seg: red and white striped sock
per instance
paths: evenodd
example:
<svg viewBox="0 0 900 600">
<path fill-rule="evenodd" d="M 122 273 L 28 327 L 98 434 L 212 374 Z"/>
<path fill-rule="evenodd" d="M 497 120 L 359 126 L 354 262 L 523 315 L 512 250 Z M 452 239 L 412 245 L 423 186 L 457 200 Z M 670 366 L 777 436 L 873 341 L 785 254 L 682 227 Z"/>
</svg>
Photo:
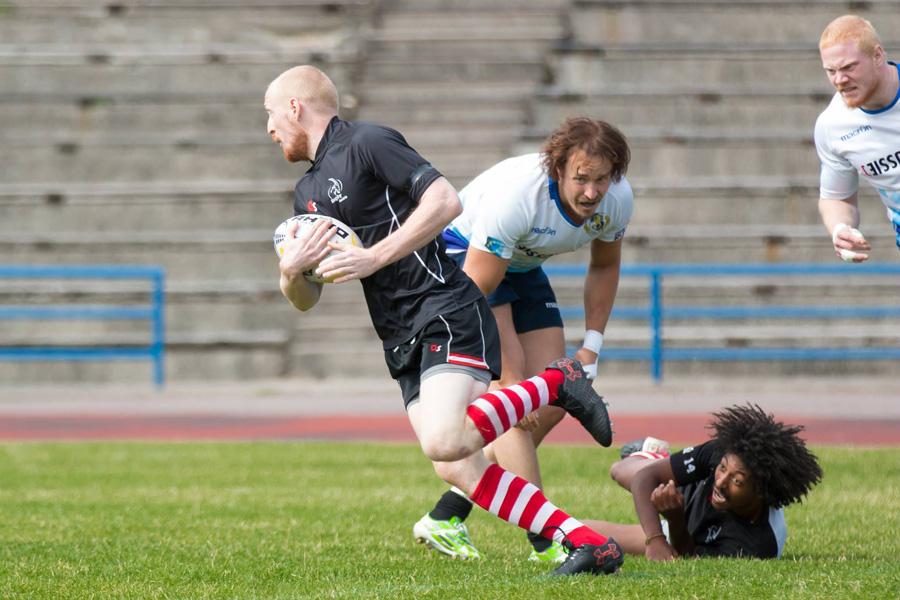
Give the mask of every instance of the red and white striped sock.
<svg viewBox="0 0 900 600">
<path fill-rule="evenodd" d="M 670 455 L 668 451 L 658 452 L 637 451 L 633 453 L 628 455 L 628 458 L 635 457 L 649 460 L 653 460 L 663 458 L 668 458 Z"/>
<path fill-rule="evenodd" d="M 540 407 L 551 403 L 557 399 L 559 386 L 563 380 L 563 373 L 556 369 L 547 369 L 542 373 L 510 387 L 488 392 L 477 398 L 467 409 L 467 414 L 484 438 L 485 446 L 511 428 L 526 415 L 536 410 Z"/>
<path fill-rule="evenodd" d="M 544 537 L 561 543 L 566 539 L 575 546 L 586 544 L 603 545 L 608 539 L 558 508 L 547 500 L 539 488 L 495 464 L 491 464 L 486 470 L 470 498 L 476 504 L 495 515 L 515 525 Z"/>
</svg>

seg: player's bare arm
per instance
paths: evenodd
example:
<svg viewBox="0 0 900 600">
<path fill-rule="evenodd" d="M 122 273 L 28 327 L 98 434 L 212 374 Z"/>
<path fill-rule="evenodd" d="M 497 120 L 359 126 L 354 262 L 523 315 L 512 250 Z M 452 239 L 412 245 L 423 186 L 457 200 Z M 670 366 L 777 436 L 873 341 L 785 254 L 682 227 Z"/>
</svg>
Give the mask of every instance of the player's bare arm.
<svg viewBox="0 0 900 600">
<path fill-rule="evenodd" d="M 604 334 L 616 296 L 620 273 L 622 239 L 611 242 L 595 240 L 591 243 L 591 256 L 585 280 L 584 292 L 585 328 Z M 596 362 L 598 353 L 583 346 L 574 355 L 585 367 L 594 366 L 594 371 L 592 375 L 596 375 Z"/>
<path fill-rule="evenodd" d="M 370 248 L 353 247 L 340 244 L 332 244 L 330 248 L 342 251 L 323 260 L 317 269 L 317 273 L 338 283 L 364 278 L 420 248 L 424 246 L 438 236 L 445 226 L 462 212 L 462 206 L 455 189 L 445 178 L 441 177 L 432 182 L 422 195 L 416 208 L 402 226 Z"/>
<path fill-rule="evenodd" d="M 650 500 L 656 511 L 668 521 L 669 537 L 673 549 L 680 555 L 689 555 L 694 553 L 694 542 L 687 530 L 684 514 L 685 500 L 683 495 L 678 489 L 673 480 L 669 480 L 667 483 L 661 484 L 651 493 Z M 666 547 L 658 543 L 654 545 L 652 539 L 647 548 L 647 558 L 655 559 L 657 552 L 664 559 L 668 559 Z M 650 545 L 654 546 L 651 551 Z"/>
<path fill-rule="evenodd" d="M 655 560 L 670 560 L 676 557 L 675 551 L 666 540 L 663 533 L 658 511 L 651 501 L 651 496 L 658 487 L 671 481 L 674 477 L 670 462 L 666 460 L 657 460 L 648 464 L 634 473 L 630 483 L 630 487 L 637 515 L 646 538 L 646 545 L 645 554 L 648 559 Z"/>
<path fill-rule="evenodd" d="M 489 252 L 470 247 L 466 254 L 466 258 L 463 270 L 475 283 L 485 296 L 494 292 L 504 277 L 509 264 L 509 260 L 501 258 Z"/>
<path fill-rule="evenodd" d="M 858 195 L 855 193 L 849 197 L 842 200 L 820 198 L 818 206 L 821 217 L 826 229 L 832 237 L 835 253 L 841 258 L 850 262 L 862 262 L 868 259 L 868 252 L 871 248 L 869 243 L 857 228 L 859 224 Z"/>
<path fill-rule="evenodd" d="M 279 262 L 281 291 L 294 307 L 302 311 L 310 310 L 318 301 L 321 293 L 322 284 L 311 282 L 304 277 L 303 273 L 318 264 L 330 251 L 327 242 L 333 232 L 333 227 L 324 221 L 319 223 L 305 235 L 301 233 L 301 237 L 296 237 L 299 226 L 298 222 L 291 223 L 288 227 L 286 240 L 284 246 L 284 253 Z"/>
</svg>

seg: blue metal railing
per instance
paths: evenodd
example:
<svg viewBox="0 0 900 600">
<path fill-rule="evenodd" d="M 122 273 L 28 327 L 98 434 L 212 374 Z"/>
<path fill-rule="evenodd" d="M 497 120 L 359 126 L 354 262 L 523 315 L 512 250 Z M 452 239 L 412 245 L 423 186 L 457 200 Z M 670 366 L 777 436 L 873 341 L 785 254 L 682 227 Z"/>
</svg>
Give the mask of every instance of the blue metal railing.
<svg viewBox="0 0 900 600">
<path fill-rule="evenodd" d="M 46 346 L 20 346 L 0 347 L 0 360 L 21 361 L 50 360 L 129 360 L 150 359 L 153 364 L 153 382 L 160 388 L 164 382 L 164 269 L 156 266 L 88 265 L 59 266 L 43 265 L 0 265 L 0 279 L 67 279 L 148 280 L 151 284 L 149 305 L 9 306 L 0 306 L 0 320 L 150 320 L 150 343 L 145 346 L 131 347 L 101 346 L 64 347 Z"/>
<path fill-rule="evenodd" d="M 649 361 L 651 374 L 656 382 L 662 379 L 663 363 L 667 360 L 745 361 L 780 360 L 900 360 L 900 347 L 832 348 L 680 348 L 663 346 L 663 324 L 665 320 L 709 319 L 716 320 L 739 319 L 808 319 L 900 317 L 900 278 L 894 304 L 890 306 L 687 306 L 664 307 L 663 278 L 675 276 L 803 276 L 824 275 L 847 276 L 855 275 L 900 276 L 900 264 L 659 264 L 622 265 L 622 277 L 647 277 L 649 281 L 649 304 L 644 307 L 613 307 L 612 318 L 647 320 L 650 328 L 650 344 L 648 348 L 604 348 L 601 358 L 619 360 Z M 586 265 L 561 265 L 545 265 L 544 269 L 550 277 L 585 276 Z M 563 318 L 584 318 L 584 307 L 560 307 Z"/>
</svg>

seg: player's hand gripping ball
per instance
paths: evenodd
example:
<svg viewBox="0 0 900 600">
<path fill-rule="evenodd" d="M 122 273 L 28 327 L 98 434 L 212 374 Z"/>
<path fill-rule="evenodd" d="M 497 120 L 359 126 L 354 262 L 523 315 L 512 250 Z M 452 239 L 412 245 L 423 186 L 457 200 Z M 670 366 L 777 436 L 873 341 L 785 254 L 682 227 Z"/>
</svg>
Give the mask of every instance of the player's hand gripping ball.
<svg viewBox="0 0 900 600">
<path fill-rule="evenodd" d="M 363 247 L 360 239 L 351 228 L 337 219 L 319 214 L 304 214 L 292 217 L 281 223 L 276 229 L 273 236 L 273 241 L 276 254 L 280 259 L 284 253 L 284 245 L 286 241 L 288 228 L 292 222 L 297 221 L 299 225 L 295 237 L 301 237 L 308 231 L 314 228 L 320 221 L 325 220 L 335 226 L 334 232 L 329 242 L 348 244 L 354 246 Z M 302 273 L 307 280 L 318 283 L 331 283 L 330 279 L 326 280 L 315 273 L 315 267 Z M 330 256 L 339 251 L 333 250 L 327 255 Z"/>
</svg>

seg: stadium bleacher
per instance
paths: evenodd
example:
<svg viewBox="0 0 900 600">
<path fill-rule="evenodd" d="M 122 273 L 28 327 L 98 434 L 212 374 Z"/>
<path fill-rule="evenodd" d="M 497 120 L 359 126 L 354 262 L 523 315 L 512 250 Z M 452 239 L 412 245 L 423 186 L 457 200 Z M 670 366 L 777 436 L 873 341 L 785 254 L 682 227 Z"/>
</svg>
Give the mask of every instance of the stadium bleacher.
<svg viewBox="0 0 900 600">
<path fill-rule="evenodd" d="M 537 150 L 542 138 L 567 115 L 586 114 L 616 123 L 630 139 L 634 156 L 629 176 L 637 192 L 637 210 L 625 244 L 625 261 L 820 262 L 833 260 L 815 211 L 817 160 L 811 142 L 813 121 L 831 96 L 815 50 L 819 30 L 847 7 L 829 1 L 522 0 L 267 0 L 250 4 L 236 0 L 32 0 L 0 3 L 0 263 L 158 263 L 168 269 L 167 368 L 170 380 L 329 374 L 337 363 L 370 375 L 386 375 L 379 344 L 370 327 L 358 284 L 328 287 L 321 305 L 305 315 L 292 310 L 280 296 L 270 232 L 291 212 L 291 188 L 304 168 L 287 164 L 265 134 L 262 95 L 267 83 L 285 68 L 303 62 L 321 66 L 341 90 L 343 116 L 394 125 L 458 187 L 506 155 Z M 131 344 L 138 332 L 114 323 L 92 328 L 48 323 L 36 329 L 4 328 L 0 344 L 15 345 L 29 339 Z M 0 303 L 83 301 L 119 292 L 90 288 L 77 291 L 0 280 Z M 143 381 L 146 365 L 74 363 L 54 365 L 54 381 Z M 749 344 L 783 341 L 777 329 L 708 324 L 704 329 L 674 327 L 666 332 L 675 339 L 711 338 Z M 876 260 L 897 260 L 876 198 L 865 189 L 863 214 Z M 760 286 L 782 302 L 840 297 L 840 282 L 821 281 Z M 855 6 L 888 36 L 900 23 L 900 3 L 883 1 Z M 46 380 L 46 364 L 0 363 L 0 378 L 9 383 Z M 894 321 L 876 331 L 835 330 L 835 344 L 863 344 L 900 334 Z M 666 292 L 674 298 L 728 297 L 718 285 L 686 281 Z M 609 338 L 628 345 L 646 338 L 644 326 L 612 323 Z M 559 282 L 561 302 L 580 303 L 577 282 Z M 639 285 L 623 281 L 620 303 L 643 301 Z M 888 281 L 867 283 L 866 293 L 884 294 Z M 580 336 L 577 322 L 566 333 Z"/>
</svg>

